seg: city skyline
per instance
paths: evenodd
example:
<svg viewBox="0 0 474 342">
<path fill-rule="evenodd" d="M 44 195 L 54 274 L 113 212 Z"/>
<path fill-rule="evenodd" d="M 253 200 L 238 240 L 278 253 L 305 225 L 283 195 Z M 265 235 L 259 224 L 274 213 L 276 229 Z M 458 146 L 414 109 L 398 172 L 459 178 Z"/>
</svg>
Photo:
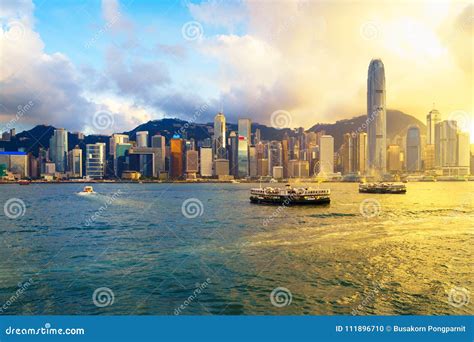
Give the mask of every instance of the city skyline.
<svg viewBox="0 0 474 342">
<path fill-rule="evenodd" d="M 273 112 L 284 111 L 291 113 L 291 127 L 306 127 L 317 122 L 332 122 L 366 113 L 364 70 L 369 59 L 380 58 L 384 61 L 390 85 L 386 100 L 387 108 L 400 110 L 422 121 L 432 103 L 445 116 L 464 114 L 472 127 L 472 50 L 472 3 L 460 1 L 443 1 L 436 4 L 346 4 L 354 14 L 350 19 L 339 13 L 337 4 L 321 4 L 309 2 L 280 2 L 275 5 L 243 2 L 210 2 L 147 5 L 114 1 L 83 4 L 63 4 L 60 11 L 54 2 L 13 4 L 7 1 L 0 8 L 2 27 L 1 47 L 4 59 L 10 61 L 0 73 L 2 88 L 0 115 L 2 122 L 15 121 L 16 127 L 20 130 L 45 122 L 74 131 L 101 133 L 93 124 L 94 115 L 101 111 L 109 113 L 114 120 L 105 133 L 125 131 L 140 122 L 167 117 L 177 117 L 189 121 L 198 109 L 206 107 L 199 115 L 202 122 L 211 122 L 214 114 L 222 110 L 231 122 L 236 122 L 238 117 L 250 117 L 253 121 L 269 125 Z M 82 13 L 86 15 L 73 17 L 70 13 Z M 72 36 L 79 44 L 69 44 Z M 60 27 L 64 35 L 54 34 Z M 344 82 L 340 82 L 340 75 L 344 75 Z M 57 75 L 49 73 L 53 68 Z"/>
</svg>

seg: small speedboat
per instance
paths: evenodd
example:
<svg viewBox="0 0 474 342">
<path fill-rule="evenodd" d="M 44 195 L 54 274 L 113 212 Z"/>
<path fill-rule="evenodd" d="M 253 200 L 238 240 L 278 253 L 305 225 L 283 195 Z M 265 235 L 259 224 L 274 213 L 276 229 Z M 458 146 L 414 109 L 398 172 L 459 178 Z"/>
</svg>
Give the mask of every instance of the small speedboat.
<svg viewBox="0 0 474 342">
<path fill-rule="evenodd" d="M 92 186 L 85 186 L 83 190 L 79 194 L 83 195 L 90 194 L 95 194 L 95 193 Z"/>
<path fill-rule="evenodd" d="M 19 180 L 18 183 L 20 185 L 29 185 L 30 183 L 30 181 L 28 180 Z"/>
</svg>

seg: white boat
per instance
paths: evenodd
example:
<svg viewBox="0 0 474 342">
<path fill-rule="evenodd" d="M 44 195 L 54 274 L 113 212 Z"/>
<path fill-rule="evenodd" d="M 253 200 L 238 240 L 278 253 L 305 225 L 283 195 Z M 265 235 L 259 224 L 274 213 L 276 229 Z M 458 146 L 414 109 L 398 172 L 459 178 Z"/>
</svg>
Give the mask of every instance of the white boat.
<svg viewBox="0 0 474 342">
<path fill-rule="evenodd" d="M 95 193 L 92 186 L 86 186 L 82 189 L 84 190 L 78 193 L 81 195 L 95 194 L 96 192 Z"/>
<path fill-rule="evenodd" d="M 330 189 L 317 189 L 306 187 L 294 188 L 287 184 L 285 189 L 279 188 L 266 187 L 264 188 L 252 188 L 250 191 L 250 199 L 251 203 L 263 204 L 292 205 L 307 205 L 330 204 Z"/>
</svg>

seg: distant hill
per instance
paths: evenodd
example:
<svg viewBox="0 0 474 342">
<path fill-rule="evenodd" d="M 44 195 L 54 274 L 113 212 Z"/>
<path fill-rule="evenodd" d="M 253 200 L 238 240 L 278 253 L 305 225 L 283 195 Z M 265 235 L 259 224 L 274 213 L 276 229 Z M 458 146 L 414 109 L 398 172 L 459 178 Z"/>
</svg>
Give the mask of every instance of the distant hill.
<svg viewBox="0 0 474 342">
<path fill-rule="evenodd" d="M 159 133 L 169 139 L 175 134 L 185 135 L 188 139 L 193 138 L 198 141 L 210 137 L 213 132 L 213 123 L 194 123 L 175 118 L 166 118 L 159 120 L 152 120 L 138 126 L 134 129 L 124 133 L 129 134 L 131 139 L 135 140 L 137 131 L 148 131 L 150 136 L 152 136 Z M 9 142 L 0 141 L 0 148 L 10 151 L 15 151 L 19 148 L 23 148 L 28 151 L 32 151 L 37 156 L 40 147 L 49 148 L 49 142 L 54 130 L 54 126 L 39 125 L 30 130 L 22 132 Z M 349 133 L 355 131 L 365 123 L 366 115 L 362 115 L 351 119 L 340 120 L 332 124 L 319 123 L 311 127 L 309 130 L 314 132 L 323 130 L 328 134 L 334 137 L 336 150 L 342 145 L 344 133 Z M 426 134 L 426 127 L 423 123 L 412 116 L 396 110 L 387 110 L 387 134 L 389 139 L 393 139 L 396 135 L 405 136 L 407 128 L 412 125 L 418 125 L 421 130 L 421 134 Z M 256 123 L 252 123 L 252 132 L 255 132 L 257 128 L 261 130 L 262 139 L 267 140 L 281 140 L 286 132 L 290 136 L 296 136 L 295 130 L 287 128 L 285 129 L 277 129 Z M 84 140 L 78 140 L 76 135 L 69 133 L 68 138 L 68 144 L 70 149 L 77 145 L 85 148 L 85 144 L 99 142 L 104 142 L 108 145 L 108 137 L 103 135 L 92 135 L 86 136 Z M 237 131 L 237 124 L 229 123 L 226 126 L 228 131 Z"/>
<path fill-rule="evenodd" d="M 327 124 L 319 123 L 310 128 L 309 131 L 313 131 L 315 132 L 323 130 L 329 135 L 333 136 L 335 140 L 335 149 L 337 149 L 343 144 L 343 134 L 355 131 L 365 123 L 367 116 L 363 115 L 350 119 L 340 120 L 333 124 Z M 397 135 L 404 137 L 408 128 L 412 125 L 418 125 L 422 135 L 426 134 L 426 126 L 420 121 L 412 116 L 397 110 L 387 110 L 387 137 L 390 141 Z"/>
</svg>

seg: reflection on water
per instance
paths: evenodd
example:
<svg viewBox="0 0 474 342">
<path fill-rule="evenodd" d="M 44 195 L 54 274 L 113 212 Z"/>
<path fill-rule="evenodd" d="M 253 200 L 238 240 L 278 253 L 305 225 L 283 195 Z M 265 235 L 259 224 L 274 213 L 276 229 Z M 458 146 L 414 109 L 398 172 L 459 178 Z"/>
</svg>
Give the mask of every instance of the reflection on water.
<svg viewBox="0 0 474 342">
<path fill-rule="evenodd" d="M 248 184 L 94 184 L 95 196 L 76 196 L 82 185 L 31 185 L 27 187 L 9 185 L 0 187 L 0 204 L 15 196 L 26 203 L 26 214 L 18 219 L 2 218 L 0 226 L 0 303 L 9 303 L 2 314 L 172 314 L 182 305 L 181 314 L 450 314 L 473 314 L 473 305 L 449 305 L 449 292 L 460 288 L 468 294 L 473 289 L 472 254 L 474 218 L 474 183 L 409 183 L 407 195 L 380 195 L 358 194 L 356 184 L 331 184 L 332 204 L 324 207 L 279 207 L 251 205 L 248 200 Z M 103 287 L 110 289 L 114 296 L 113 305 L 98 308 L 91 299 L 95 290 Z M 181 204 L 189 197 L 202 202 L 202 212 L 194 218 L 184 217 Z M 289 305 L 272 305 L 271 294 L 278 287 L 288 290 Z M 10 300 L 22 284 L 31 278 L 32 284 L 17 298 Z M 370 215 L 361 207 L 367 198 L 372 200 Z M 207 285 L 196 296 L 192 296 L 203 282 Z"/>
</svg>

